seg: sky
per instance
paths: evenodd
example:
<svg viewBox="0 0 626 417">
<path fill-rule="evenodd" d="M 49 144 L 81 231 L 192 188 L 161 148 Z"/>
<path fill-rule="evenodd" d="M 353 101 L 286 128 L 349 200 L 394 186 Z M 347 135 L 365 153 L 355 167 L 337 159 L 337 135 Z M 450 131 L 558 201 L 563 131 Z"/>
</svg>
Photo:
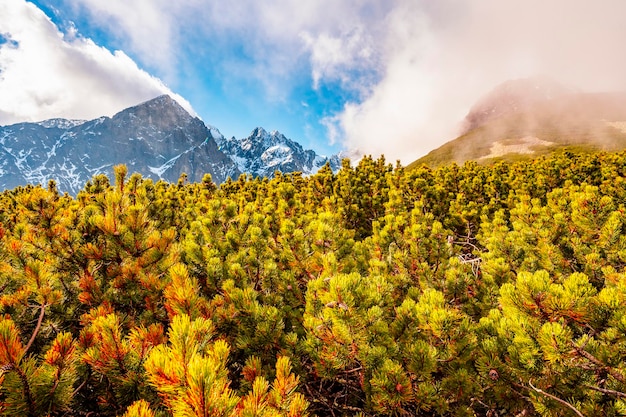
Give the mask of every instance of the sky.
<svg viewBox="0 0 626 417">
<path fill-rule="evenodd" d="M 384 154 L 387 160 L 408 163 L 455 137 L 472 103 L 505 80 L 541 75 L 585 91 L 626 91 L 626 1 L 615 0 L 365 0 L 0 0 L 0 125 L 58 117 L 88 119 L 109 115 L 162 94 L 169 94 L 188 110 L 229 137 L 246 137 L 256 126 L 278 131 L 323 155 L 342 151 L 349 155 Z"/>
</svg>

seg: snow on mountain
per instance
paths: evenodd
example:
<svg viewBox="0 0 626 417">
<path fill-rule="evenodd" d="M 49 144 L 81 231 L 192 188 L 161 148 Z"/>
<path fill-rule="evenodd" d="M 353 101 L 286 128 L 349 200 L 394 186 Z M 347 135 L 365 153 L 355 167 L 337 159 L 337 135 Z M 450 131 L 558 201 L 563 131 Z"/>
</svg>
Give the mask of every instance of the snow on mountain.
<svg viewBox="0 0 626 417">
<path fill-rule="evenodd" d="M 216 139 L 220 149 L 229 155 L 236 164 L 238 169 L 242 172 L 261 177 L 272 177 L 276 171 L 285 172 L 301 172 L 306 175 L 314 174 L 328 162 L 334 171 L 340 170 L 341 164 L 339 156 L 335 155 L 328 157 L 318 155 L 312 150 L 304 150 L 300 144 L 287 138 L 278 131 L 268 132 L 259 126 L 247 137 L 239 139 L 229 138 Z"/>
<path fill-rule="evenodd" d="M 67 130 L 80 125 L 86 122 L 86 120 L 74 119 L 70 119 L 54 118 L 35 123 L 46 128 L 56 128 L 60 129 Z"/>
<path fill-rule="evenodd" d="M 28 184 L 46 184 L 51 179 L 55 180 L 59 190 L 75 194 L 95 175 L 104 174 L 112 178 L 114 164 L 126 164 L 130 173 L 137 172 L 147 178 L 176 182 L 183 172 L 191 182 L 199 181 L 209 172 L 216 183 L 221 183 L 229 177 L 236 178 L 242 173 L 272 177 L 276 171 L 287 172 L 299 171 L 306 175 L 315 173 L 328 162 L 335 172 L 342 166 L 339 156 L 323 157 L 310 150 L 304 150 L 301 145 L 278 132 L 268 132 L 261 128 L 255 129 L 250 136 L 242 139 L 226 139 L 216 127 L 206 125 L 198 118 L 192 116 L 170 97 L 164 95 L 124 110 L 111 117 L 101 117 L 90 121 L 58 119 L 52 119 L 34 123 L 22 123 L 0 127 L 0 190 Z"/>
<path fill-rule="evenodd" d="M 220 132 L 206 127 L 201 120 L 192 116 L 168 96 L 162 96 L 122 111 L 111 117 L 103 117 L 89 121 L 76 121 L 57 119 L 36 123 L 24 123 L 0 127 L 0 189 L 7 189 L 26 184 L 46 184 L 50 178 L 56 181 L 59 189 L 75 194 L 95 175 L 104 173 L 112 178 L 112 166 L 126 163 L 130 172 L 138 172 L 144 176 L 156 180 L 176 181 L 182 173 L 186 173 L 190 181 L 200 181 L 205 173 L 210 173 L 217 183 L 224 182 L 228 176 L 237 177 L 240 172 L 230 158 L 218 149 L 214 136 Z"/>
</svg>

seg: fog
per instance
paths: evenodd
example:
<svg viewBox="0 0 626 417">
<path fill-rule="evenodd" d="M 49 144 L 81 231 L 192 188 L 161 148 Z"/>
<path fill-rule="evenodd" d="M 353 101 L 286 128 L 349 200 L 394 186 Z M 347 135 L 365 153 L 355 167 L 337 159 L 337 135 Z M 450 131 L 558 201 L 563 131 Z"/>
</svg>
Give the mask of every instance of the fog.
<svg viewBox="0 0 626 417">
<path fill-rule="evenodd" d="M 557 0 L 553 1 L 441 1 L 429 10 L 427 2 L 402 2 L 388 18 L 384 42 L 387 52 L 382 79 L 362 103 L 350 103 L 332 121 L 338 131 L 343 131 L 345 148 L 373 154 L 385 153 L 388 158 L 408 163 L 456 136 L 471 105 L 497 85 L 509 79 L 523 78 L 540 74 L 568 86 L 585 91 L 603 91 L 626 90 L 626 55 L 623 51 L 626 38 L 626 2 L 615 0 L 598 2 Z"/>
</svg>

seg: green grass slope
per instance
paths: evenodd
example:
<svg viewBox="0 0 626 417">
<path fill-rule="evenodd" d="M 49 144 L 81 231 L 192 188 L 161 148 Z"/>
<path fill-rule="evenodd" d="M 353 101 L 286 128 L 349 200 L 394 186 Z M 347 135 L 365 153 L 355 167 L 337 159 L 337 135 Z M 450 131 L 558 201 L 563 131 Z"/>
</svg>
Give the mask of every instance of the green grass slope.
<svg viewBox="0 0 626 417">
<path fill-rule="evenodd" d="M 568 149 L 585 152 L 621 150 L 626 148 L 626 93 L 581 94 L 579 93 L 537 103 L 486 121 L 481 125 L 473 128 L 414 162 L 409 164 L 409 168 L 424 164 L 433 167 L 454 163 L 460 164 L 469 160 L 487 163 L 499 160 L 518 160 L 526 158 L 532 158 L 559 150 Z"/>
</svg>

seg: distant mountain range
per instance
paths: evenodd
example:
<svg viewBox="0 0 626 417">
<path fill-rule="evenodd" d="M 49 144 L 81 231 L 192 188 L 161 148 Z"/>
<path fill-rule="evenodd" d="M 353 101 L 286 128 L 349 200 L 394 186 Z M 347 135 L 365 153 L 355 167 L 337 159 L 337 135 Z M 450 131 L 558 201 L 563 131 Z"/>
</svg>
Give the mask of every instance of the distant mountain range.
<svg viewBox="0 0 626 417">
<path fill-rule="evenodd" d="M 312 174 L 328 163 L 335 172 L 341 167 L 340 155 L 321 156 L 279 133 L 257 128 L 246 138 L 225 138 L 219 131 L 191 115 L 169 96 L 161 96 L 122 111 L 111 117 L 102 117 L 91 121 L 55 119 L 34 123 L 21 123 L 0 127 L 0 190 L 28 184 L 46 184 L 51 179 L 56 180 L 59 190 L 75 194 L 96 174 L 105 174 L 111 177 L 113 165 L 126 164 L 130 173 L 137 172 L 148 178 L 176 182 L 184 172 L 189 181 L 198 182 L 208 172 L 218 185 L 230 177 L 234 179 L 243 173 L 270 178 L 276 171 Z M 504 82 L 479 100 L 469 111 L 463 122 L 461 135 L 411 164 L 409 168 L 423 164 L 433 167 L 472 160 L 484 163 L 499 160 L 515 160 L 534 157 L 561 149 L 582 151 L 617 150 L 626 148 L 626 93 L 583 93 L 544 78 L 528 78 Z"/>
<path fill-rule="evenodd" d="M 217 184 L 230 177 L 236 179 L 242 172 L 256 176 L 272 176 L 275 170 L 284 172 L 301 171 L 306 174 L 315 172 L 328 161 L 335 170 L 341 165 L 338 156 L 327 158 L 316 155 L 314 151 L 304 149 L 297 143 L 276 132 L 268 133 L 261 128 L 256 128 L 247 139 L 225 139 L 217 129 L 206 125 L 198 118 L 192 116 L 168 96 L 162 96 L 122 111 L 111 117 L 103 117 L 90 121 L 54 119 L 36 123 L 22 123 L 0 127 L 0 190 L 28 184 L 46 184 L 49 179 L 54 179 L 59 189 L 75 195 L 91 177 L 98 174 L 112 175 L 112 167 L 117 164 L 126 164 L 130 173 L 137 172 L 155 180 L 177 181 L 182 173 L 186 173 L 189 181 L 200 181 L 205 173 L 209 173 Z"/>
<path fill-rule="evenodd" d="M 498 160 L 515 160 L 534 157 L 561 149 L 581 151 L 618 150 L 626 148 L 626 93 L 583 93 L 545 78 L 534 77 L 505 82 L 483 97 L 471 108 L 464 121 L 461 135 L 414 162 L 409 167 L 425 164 L 434 167 L 454 162 L 460 164 L 468 160 L 487 162 Z"/>
<path fill-rule="evenodd" d="M 279 132 L 275 131 L 270 133 L 259 127 L 254 130 L 249 137 L 241 139 L 226 139 L 222 137 L 217 139 L 219 149 L 229 155 L 236 165 L 240 172 L 250 173 L 255 176 L 266 177 L 271 177 L 275 171 L 286 172 L 300 171 L 307 175 L 314 174 L 328 162 L 334 172 L 341 167 L 341 161 L 338 155 L 327 157 L 318 155 L 312 150 L 304 150 L 300 144 L 287 138 Z"/>
</svg>

